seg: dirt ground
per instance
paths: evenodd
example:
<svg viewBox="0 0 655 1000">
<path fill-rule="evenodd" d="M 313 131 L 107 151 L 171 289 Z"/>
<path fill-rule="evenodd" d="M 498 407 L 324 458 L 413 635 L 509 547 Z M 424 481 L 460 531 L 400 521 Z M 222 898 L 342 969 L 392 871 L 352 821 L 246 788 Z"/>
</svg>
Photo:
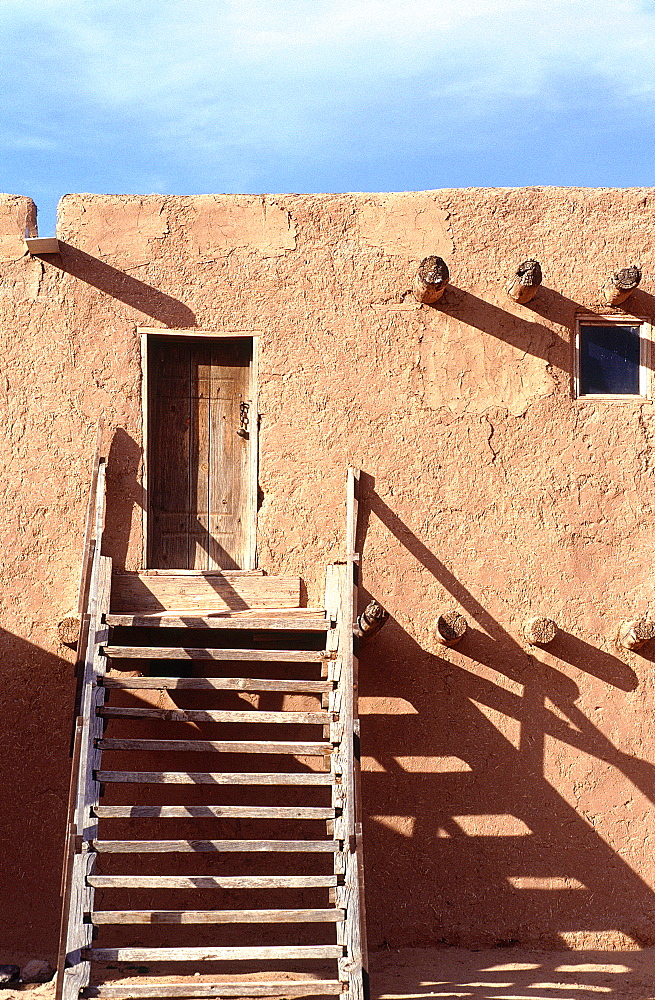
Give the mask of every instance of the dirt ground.
<svg viewBox="0 0 655 1000">
<path fill-rule="evenodd" d="M 472 998 L 476 1000 L 600 1000 L 652 1000 L 655 996 L 655 948 L 633 951 L 525 951 L 515 948 L 474 951 L 452 948 L 440 949 L 406 949 L 372 954 L 370 964 L 373 1000 L 449 1000 L 457 998 Z"/>
<path fill-rule="evenodd" d="M 451 948 L 438 949 L 409 949 L 373 953 L 370 962 L 372 1000 L 457 1000 L 462 997 L 477 1000 L 615 1000 L 655 1000 L 655 948 L 632 951 L 525 951 L 513 948 L 473 951 Z M 54 1000 L 54 983 L 3 990 L 0 994 L 1 1000 Z"/>
</svg>

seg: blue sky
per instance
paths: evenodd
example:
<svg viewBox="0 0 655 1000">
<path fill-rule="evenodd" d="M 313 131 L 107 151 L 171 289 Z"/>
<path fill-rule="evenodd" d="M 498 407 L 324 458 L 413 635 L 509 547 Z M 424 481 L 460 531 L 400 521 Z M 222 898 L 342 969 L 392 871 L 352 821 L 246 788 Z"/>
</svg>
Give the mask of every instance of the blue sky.
<svg viewBox="0 0 655 1000">
<path fill-rule="evenodd" d="M 655 0 L 256 0 L 0 0 L 0 191 L 30 195 L 38 203 L 40 235 L 54 234 L 56 201 L 67 192 L 134 193 L 287 192 L 418 190 L 444 187 L 544 185 L 645 186 L 655 185 Z"/>
</svg>

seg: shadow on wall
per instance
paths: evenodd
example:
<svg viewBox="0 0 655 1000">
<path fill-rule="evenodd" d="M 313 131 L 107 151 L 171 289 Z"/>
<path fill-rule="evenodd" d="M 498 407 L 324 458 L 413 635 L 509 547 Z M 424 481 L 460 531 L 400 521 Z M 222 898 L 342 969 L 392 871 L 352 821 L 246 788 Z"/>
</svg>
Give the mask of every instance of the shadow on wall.
<svg viewBox="0 0 655 1000">
<path fill-rule="evenodd" d="M 196 326 L 196 318 L 191 309 L 178 300 L 145 283 L 66 243 L 59 241 L 60 255 L 48 255 L 49 264 L 81 280 L 108 295 L 170 327 L 190 328 Z"/>
<path fill-rule="evenodd" d="M 0 754 L 0 814 L 2 818 L 2 860 L 0 879 L 0 897 L 3 901 L 0 941 L 0 962 L 19 962 L 36 957 L 52 959 L 56 952 L 59 927 L 60 887 L 70 767 L 69 750 L 71 722 L 75 690 L 74 665 L 5 630 L 0 630 L 0 711 L 3 733 Z"/>
<path fill-rule="evenodd" d="M 607 315 L 608 307 L 599 305 L 595 308 L 586 307 L 551 288 L 542 285 L 536 297 L 521 308 L 535 316 L 534 320 L 526 320 L 525 313 L 518 314 L 500 307 L 454 285 L 449 285 L 443 298 L 429 308 L 453 317 L 488 335 L 544 360 L 566 373 L 573 374 L 573 346 L 569 338 L 565 339 L 544 323 L 539 321 L 539 316 L 549 324 L 555 323 L 571 331 L 575 328 L 576 313 Z M 653 315 L 655 311 L 655 297 L 638 288 L 621 307 L 621 312 L 614 315 L 617 320 L 623 314 L 627 324 Z M 653 368 L 655 360 L 650 357 L 643 362 Z"/>
<path fill-rule="evenodd" d="M 362 715 L 362 748 L 373 768 L 363 772 L 369 942 L 372 947 L 444 944 L 482 947 L 525 944 L 567 948 L 563 934 L 621 932 L 640 946 L 655 943 L 655 896 L 651 889 L 593 829 L 593 812 L 604 807 L 595 793 L 587 821 L 545 780 L 544 771 L 547 737 L 610 766 L 651 801 L 655 801 L 655 766 L 620 750 L 577 708 L 578 686 L 561 671 L 531 657 L 491 616 L 378 496 L 371 476 L 362 476 L 360 494 L 360 552 L 370 517 L 377 517 L 485 631 L 469 630 L 460 652 L 497 673 L 496 682 L 424 650 L 393 620 L 360 654 L 360 693 L 364 696 L 396 699 L 409 713 Z M 626 692 L 636 689 L 636 676 L 623 662 L 565 633 L 551 649 L 554 655 Z M 517 723 L 517 745 L 506 738 L 484 713 L 490 709 Z M 522 684 L 522 694 L 509 689 L 505 677 Z"/>
</svg>

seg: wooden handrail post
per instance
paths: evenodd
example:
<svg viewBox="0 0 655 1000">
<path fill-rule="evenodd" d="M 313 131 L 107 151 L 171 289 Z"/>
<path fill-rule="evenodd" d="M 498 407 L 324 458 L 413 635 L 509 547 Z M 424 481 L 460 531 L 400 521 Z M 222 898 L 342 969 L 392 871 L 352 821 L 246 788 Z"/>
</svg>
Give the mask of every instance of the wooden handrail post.
<svg viewBox="0 0 655 1000">
<path fill-rule="evenodd" d="M 102 539 L 105 517 L 106 483 L 106 462 L 101 456 L 102 428 L 99 424 L 92 473 L 86 520 L 78 602 L 81 623 L 76 662 L 77 683 L 74 713 L 66 836 L 61 885 L 62 903 L 57 965 L 56 1000 L 77 1000 L 80 984 L 77 977 L 66 972 L 68 955 L 88 944 L 89 927 L 83 924 L 83 887 L 88 867 L 93 864 L 93 855 L 78 853 L 77 842 L 83 828 L 79 802 L 85 798 L 85 789 L 79 786 L 88 769 L 82 766 L 82 747 L 89 743 L 84 734 L 90 709 L 87 703 L 93 686 L 93 674 L 97 656 L 100 619 L 108 605 L 111 576 L 111 560 L 101 557 Z"/>
<path fill-rule="evenodd" d="M 335 694 L 340 703 L 339 720 L 334 735 L 338 750 L 333 756 L 332 766 L 340 769 L 342 789 L 341 815 L 335 823 L 335 832 L 343 841 L 343 885 L 336 888 L 337 899 L 346 908 L 347 918 L 338 930 L 339 942 L 345 946 L 345 957 L 339 961 L 339 977 L 347 986 L 351 1000 L 368 1000 L 368 958 L 365 915 L 360 772 L 360 747 L 358 709 L 358 666 L 354 632 L 356 611 L 359 555 L 357 551 L 357 529 L 359 470 L 351 467 L 347 473 L 345 563 L 331 567 L 329 576 L 330 588 L 338 586 L 337 637 L 337 657 L 332 668 L 338 684 Z"/>
</svg>

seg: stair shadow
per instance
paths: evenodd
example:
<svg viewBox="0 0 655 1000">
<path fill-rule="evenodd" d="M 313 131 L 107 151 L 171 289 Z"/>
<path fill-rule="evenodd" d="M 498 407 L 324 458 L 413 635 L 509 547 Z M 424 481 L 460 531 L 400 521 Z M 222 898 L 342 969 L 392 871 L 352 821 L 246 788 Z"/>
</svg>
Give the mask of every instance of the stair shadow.
<svg viewBox="0 0 655 1000">
<path fill-rule="evenodd" d="M 601 951 L 583 950 L 567 955 L 560 952 L 538 952 L 512 949 L 467 952 L 457 949 L 408 949 L 392 954 L 381 952 L 372 957 L 372 997 L 376 1000 L 427 1000 L 437 995 L 444 997 L 469 997 L 475 1000 L 514 997 L 531 997 L 535 1000 L 567 1000 L 574 995 L 580 1000 L 591 1000 L 603 996 L 610 1000 L 645 1000 L 652 995 L 652 983 L 655 976 L 655 954 L 652 949 L 641 951 Z"/>
<path fill-rule="evenodd" d="M 519 942 L 544 947 L 567 947 L 563 934 L 621 932 L 639 947 L 655 943 L 655 899 L 652 889 L 595 830 L 592 817 L 599 797 L 592 795 L 584 816 L 552 786 L 544 768 L 561 778 L 555 741 L 608 765 L 651 802 L 655 801 L 655 767 L 650 762 L 618 749 L 575 704 L 579 691 L 574 681 L 555 666 L 538 661 L 519 645 L 375 492 L 373 479 L 366 476 L 360 492 L 362 542 L 371 518 L 376 516 L 453 597 L 480 628 L 471 628 L 457 650 L 457 662 L 419 644 L 393 619 L 360 651 L 361 714 L 367 906 L 371 946 L 470 945 L 487 947 Z M 635 674 L 619 660 L 564 633 L 552 653 L 624 691 L 635 690 Z M 463 656 L 484 668 L 484 676 L 462 663 Z M 385 711 L 385 700 L 394 699 L 395 712 Z M 374 593 L 375 598 L 385 605 L 385 593 Z"/>
</svg>

